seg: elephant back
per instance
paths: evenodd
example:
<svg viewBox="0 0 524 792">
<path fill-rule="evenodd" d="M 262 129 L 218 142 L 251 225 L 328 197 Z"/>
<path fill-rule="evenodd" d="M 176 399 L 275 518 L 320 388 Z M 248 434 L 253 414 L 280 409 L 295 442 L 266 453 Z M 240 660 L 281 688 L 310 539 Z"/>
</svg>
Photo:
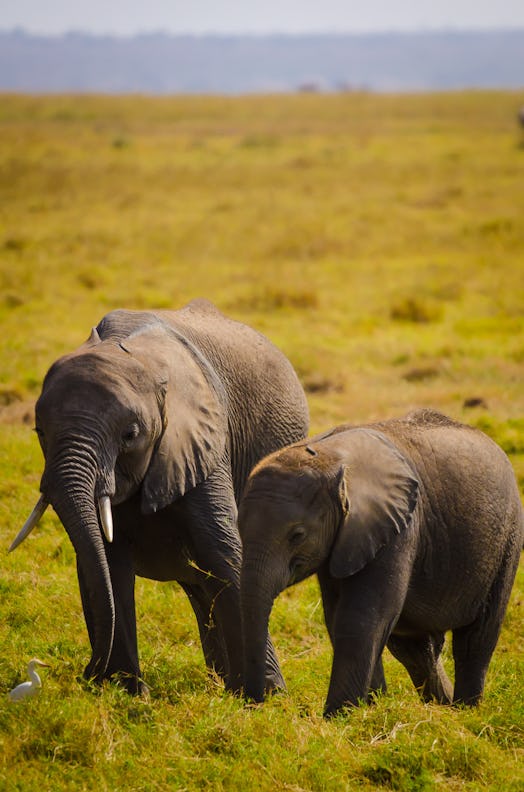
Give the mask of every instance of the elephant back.
<svg viewBox="0 0 524 792">
<path fill-rule="evenodd" d="M 186 337 L 202 354 L 219 378 L 225 390 L 228 402 L 229 444 L 236 494 L 240 495 L 250 470 L 261 458 L 283 446 L 306 437 L 309 424 L 309 413 L 304 391 L 289 360 L 272 342 L 253 328 L 227 317 L 208 301 L 198 299 L 179 311 L 156 314 Z"/>
</svg>

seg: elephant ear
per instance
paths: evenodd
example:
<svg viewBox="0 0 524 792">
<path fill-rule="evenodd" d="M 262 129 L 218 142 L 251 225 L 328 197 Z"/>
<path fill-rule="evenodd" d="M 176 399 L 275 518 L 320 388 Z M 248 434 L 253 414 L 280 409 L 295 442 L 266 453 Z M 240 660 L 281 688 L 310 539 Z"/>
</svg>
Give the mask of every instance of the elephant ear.
<svg viewBox="0 0 524 792">
<path fill-rule="evenodd" d="M 343 463 L 339 480 L 339 494 L 343 516 L 331 553 L 330 572 L 335 578 L 344 578 L 356 573 L 373 560 L 378 552 L 409 525 L 417 501 L 418 481 L 406 458 L 382 433 L 367 429 L 355 429 L 347 431 L 343 447 Z"/>
<path fill-rule="evenodd" d="M 157 396 L 162 417 L 163 431 L 156 445 L 142 485 L 142 512 L 149 514 L 164 508 L 206 479 L 218 465 L 224 454 L 227 434 L 227 419 L 224 390 L 217 376 L 201 353 L 185 337 L 166 326 L 152 326 L 124 340 L 120 345 L 123 350 L 139 358 L 148 370 L 153 370 L 158 386 Z"/>
</svg>

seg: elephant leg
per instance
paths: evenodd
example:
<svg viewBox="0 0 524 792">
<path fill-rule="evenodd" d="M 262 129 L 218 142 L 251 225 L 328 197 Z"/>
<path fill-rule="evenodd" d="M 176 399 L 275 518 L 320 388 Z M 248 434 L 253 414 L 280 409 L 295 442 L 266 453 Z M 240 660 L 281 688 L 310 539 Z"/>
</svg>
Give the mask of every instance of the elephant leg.
<svg viewBox="0 0 524 792">
<path fill-rule="evenodd" d="M 226 650 L 217 627 L 209 618 L 211 610 L 211 602 L 199 586 L 187 584 L 181 584 L 191 604 L 196 617 L 204 656 L 207 668 L 225 679 L 227 673 Z"/>
<path fill-rule="evenodd" d="M 361 571 L 337 582 L 339 592 L 332 618 L 333 663 L 324 716 L 329 717 L 343 706 L 355 706 L 367 701 L 370 692 L 386 689 L 381 657 L 385 646 L 402 609 L 409 583 L 409 569 L 404 569 L 402 556 L 384 553 Z M 324 594 L 323 582 L 319 575 L 322 589 Z"/>
<path fill-rule="evenodd" d="M 207 612 L 202 613 L 203 623 L 216 625 L 220 638 L 220 643 L 226 649 L 225 678 L 226 689 L 240 693 L 243 679 L 243 653 L 240 606 L 240 573 L 242 549 L 237 527 L 237 509 L 229 469 L 219 468 L 206 481 L 185 495 L 183 500 L 184 522 L 189 538 L 190 554 L 199 574 L 198 583 L 204 593 Z M 285 687 L 272 644 L 268 641 L 266 668 L 266 685 L 268 690 Z"/>
<path fill-rule="evenodd" d="M 327 629 L 332 645 L 335 646 L 336 640 L 336 618 L 337 608 L 339 601 L 341 584 L 329 575 L 320 571 L 318 575 L 322 596 L 324 615 Z M 385 693 L 387 688 L 386 683 L 383 666 L 382 657 L 378 656 L 371 677 L 367 694 L 367 700 L 370 704 L 374 701 L 376 693 Z"/>
<path fill-rule="evenodd" d="M 242 638 L 240 616 L 235 617 L 239 604 L 239 591 L 232 583 L 218 577 L 217 566 L 215 566 L 215 573 L 210 573 L 202 583 L 195 612 L 198 622 L 203 649 L 207 664 L 212 666 L 223 677 L 227 689 L 237 693 L 241 690 L 243 679 L 242 654 L 238 655 L 234 647 L 242 644 Z M 285 687 L 271 639 L 268 637 L 266 653 L 266 671 L 265 692 L 269 693 Z"/>
<path fill-rule="evenodd" d="M 201 602 L 205 602 L 205 606 L 200 605 L 200 620 L 203 626 L 201 633 L 204 639 L 203 644 L 204 655 L 208 654 L 209 658 L 213 650 L 213 664 L 215 660 L 215 653 L 219 654 L 218 660 L 227 689 L 239 692 L 241 685 L 242 666 L 240 620 L 238 616 L 239 602 L 238 590 L 232 581 L 222 577 L 227 571 L 219 564 L 208 565 L 207 579 L 201 583 L 205 586 L 205 593 L 201 598 Z M 204 565 L 205 560 L 199 559 L 196 563 Z M 213 636 L 211 644 L 208 639 Z"/>
<path fill-rule="evenodd" d="M 382 656 L 379 656 L 376 662 L 371 679 L 369 692 L 367 697 L 368 703 L 374 703 L 377 694 L 384 694 L 387 689 L 383 665 Z"/>
<path fill-rule="evenodd" d="M 337 608 L 333 631 L 333 660 L 330 681 L 324 714 L 327 718 L 344 706 L 356 706 L 368 699 L 369 693 L 374 687 L 381 688 L 384 683 L 380 658 L 393 621 L 387 622 L 383 619 L 373 620 L 367 612 L 346 608 L 348 603 L 344 595 Z M 371 607 L 370 613 L 378 612 Z"/>
<path fill-rule="evenodd" d="M 441 657 L 441 653 L 445 637 L 443 633 L 411 636 L 391 635 L 387 644 L 388 648 L 396 659 L 404 665 L 415 687 L 425 702 L 436 701 L 443 704 L 451 703 L 453 687 L 444 669 Z"/>
<path fill-rule="evenodd" d="M 324 713 L 324 717 L 329 717 L 345 706 L 356 706 L 367 700 L 376 661 L 376 654 L 373 650 L 373 643 L 363 629 L 355 628 L 348 621 L 343 625 L 337 623 L 334 645 L 334 653 L 329 688 Z"/>
<path fill-rule="evenodd" d="M 138 655 L 135 603 L 135 576 L 131 549 L 125 537 L 119 539 L 116 535 L 114 542 L 106 546 L 106 553 L 110 571 L 115 607 L 115 631 L 112 650 L 105 675 L 107 678 L 114 677 L 132 694 L 147 694 L 149 690 L 141 678 Z"/>
<path fill-rule="evenodd" d="M 230 474 L 226 467 L 220 467 L 204 482 L 184 496 L 181 516 L 187 536 L 193 576 L 196 572 L 196 585 L 200 590 L 200 619 L 204 628 L 204 640 L 210 631 L 205 625 L 210 625 L 219 637 L 218 644 L 225 649 L 225 655 L 220 661 L 227 689 L 240 692 L 242 681 L 242 645 L 239 586 L 242 551 L 237 526 L 237 511 Z M 204 655 L 210 651 L 210 645 L 203 646 Z"/>
<path fill-rule="evenodd" d="M 110 563 L 110 569 L 115 607 L 115 630 L 112 650 L 107 668 L 104 674 L 104 678 L 109 678 L 117 675 L 122 685 L 131 693 L 147 694 L 147 687 L 142 681 L 139 667 L 136 628 L 134 592 L 134 575 L 131 565 L 130 557 L 126 560 L 118 558 L 118 554 L 113 553 L 114 557 Z M 90 596 L 81 567 L 77 561 L 77 569 L 82 605 L 90 642 L 93 647 L 95 638 L 93 615 Z"/>
<path fill-rule="evenodd" d="M 494 582 L 475 620 L 468 626 L 454 630 L 452 643 L 455 666 L 455 685 L 453 703 L 462 703 L 473 706 L 477 704 L 482 696 L 487 670 L 498 640 L 512 585 L 519 559 L 518 555 L 512 563 L 502 564 L 500 573 Z"/>
</svg>

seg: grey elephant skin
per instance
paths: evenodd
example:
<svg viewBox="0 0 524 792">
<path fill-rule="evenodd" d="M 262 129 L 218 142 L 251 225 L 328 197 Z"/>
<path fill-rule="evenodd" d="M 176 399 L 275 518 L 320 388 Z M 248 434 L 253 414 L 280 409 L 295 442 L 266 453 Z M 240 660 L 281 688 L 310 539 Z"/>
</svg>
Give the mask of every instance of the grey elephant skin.
<svg viewBox="0 0 524 792">
<path fill-rule="evenodd" d="M 266 454 L 307 434 L 308 410 L 304 394 L 290 362 L 272 343 L 253 329 L 227 318 L 208 301 L 198 300 L 175 312 L 137 312 L 117 310 L 104 317 L 83 346 L 54 363 L 47 374 L 36 407 L 36 428 L 46 460 L 41 483 L 42 498 L 30 522 L 34 524 L 49 502 L 65 527 L 76 552 L 79 587 L 93 654 L 84 675 L 97 681 L 117 675 L 131 693 L 144 691 L 138 656 L 134 593 L 135 575 L 157 580 L 178 580 L 188 596 L 196 615 L 206 663 L 222 675 L 229 689 L 240 689 L 242 662 L 239 592 L 241 545 L 237 528 L 237 502 L 252 466 Z M 268 646 L 267 688 L 284 684 L 272 648 Z"/>
<path fill-rule="evenodd" d="M 282 590 L 314 573 L 318 574 L 326 624 L 334 652 L 325 716 L 372 698 L 374 693 L 386 689 L 382 660 L 384 646 L 404 665 L 424 701 L 477 703 L 483 691 L 487 669 L 499 635 L 523 545 L 524 525 L 522 506 L 512 467 L 504 452 L 483 433 L 453 421 L 436 412 L 425 410 L 401 418 L 359 427 L 343 426 L 275 453 L 257 465 L 249 479 L 239 509 L 239 528 L 243 543 L 241 594 L 245 650 L 245 696 L 258 702 L 264 699 L 264 669 L 268 622 L 274 599 Z M 441 652 L 447 630 L 452 630 L 455 677 L 454 689 L 443 668 Z"/>
</svg>

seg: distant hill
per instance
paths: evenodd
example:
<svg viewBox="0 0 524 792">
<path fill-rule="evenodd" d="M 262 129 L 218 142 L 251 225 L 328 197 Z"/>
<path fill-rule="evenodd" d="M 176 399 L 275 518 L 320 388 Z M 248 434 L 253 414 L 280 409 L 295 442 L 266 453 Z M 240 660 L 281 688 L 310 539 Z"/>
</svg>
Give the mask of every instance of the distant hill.
<svg viewBox="0 0 524 792">
<path fill-rule="evenodd" d="M 175 36 L 160 33 L 124 38 L 71 33 L 58 37 L 33 36 L 18 30 L 0 33 L 0 90 L 21 92 L 192 93 L 243 93 L 268 91 L 323 90 L 426 91 L 466 88 L 520 88 L 524 86 L 524 29 L 519 31 L 390 33 L 361 35 Z"/>
</svg>

